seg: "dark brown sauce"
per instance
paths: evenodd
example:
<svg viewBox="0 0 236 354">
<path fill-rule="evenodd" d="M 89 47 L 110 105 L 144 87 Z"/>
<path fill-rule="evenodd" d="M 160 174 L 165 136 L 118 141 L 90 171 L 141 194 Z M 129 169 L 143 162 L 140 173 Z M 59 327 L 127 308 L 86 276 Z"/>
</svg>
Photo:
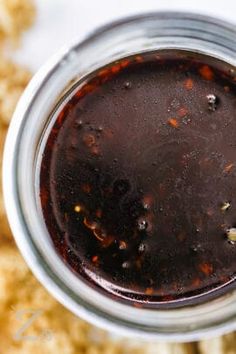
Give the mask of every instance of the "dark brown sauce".
<svg viewBox="0 0 236 354">
<path fill-rule="evenodd" d="M 236 267 L 236 243 L 232 242 L 236 218 L 236 87 L 232 68 L 226 65 L 220 70 L 220 63 L 203 56 L 181 55 L 174 52 L 167 55 L 163 54 L 135 57 L 118 62 L 102 69 L 77 90 L 61 110 L 47 140 L 43 153 L 40 176 L 40 195 L 45 223 L 58 253 L 77 275 L 92 285 L 116 298 L 130 301 L 135 305 L 156 306 L 174 301 L 176 305 L 185 299 L 184 303 L 198 301 L 199 296 L 213 289 L 212 296 L 217 294 L 219 286 L 226 291 L 234 282 Z"/>
</svg>

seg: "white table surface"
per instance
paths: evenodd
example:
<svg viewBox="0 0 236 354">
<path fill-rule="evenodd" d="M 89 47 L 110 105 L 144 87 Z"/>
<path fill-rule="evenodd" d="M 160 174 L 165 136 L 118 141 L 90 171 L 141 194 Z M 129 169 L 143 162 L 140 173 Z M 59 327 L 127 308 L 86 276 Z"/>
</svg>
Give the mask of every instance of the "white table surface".
<svg viewBox="0 0 236 354">
<path fill-rule="evenodd" d="M 24 35 L 22 47 L 14 54 L 14 59 L 18 62 L 27 65 L 32 71 L 36 71 L 44 62 L 62 46 L 82 37 L 100 25 L 121 17 L 127 15 L 136 14 L 144 11 L 149 12 L 153 10 L 183 10 L 202 13 L 219 17 L 230 21 L 236 23 L 236 0 L 35 0 L 37 8 L 37 17 L 35 25 Z"/>
</svg>

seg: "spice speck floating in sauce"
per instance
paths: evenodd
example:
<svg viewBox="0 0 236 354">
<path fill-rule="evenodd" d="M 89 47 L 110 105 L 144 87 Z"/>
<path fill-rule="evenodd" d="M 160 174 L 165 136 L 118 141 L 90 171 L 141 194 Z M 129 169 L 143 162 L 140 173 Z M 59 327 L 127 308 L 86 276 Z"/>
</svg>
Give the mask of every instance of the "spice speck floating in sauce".
<svg viewBox="0 0 236 354">
<path fill-rule="evenodd" d="M 107 295 L 135 306 L 153 307 L 189 305 L 214 297 L 235 286 L 236 264 L 236 84 L 233 68 L 227 64 L 207 56 L 171 50 L 134 56 L 111 64 L 95 72 L 73 89 L 57 111 L 55 122 L 44 141 L 40 170 L 40 197 L 45 224 L 56 249 L 64 261 L 78 277 Z"/>
</svg>

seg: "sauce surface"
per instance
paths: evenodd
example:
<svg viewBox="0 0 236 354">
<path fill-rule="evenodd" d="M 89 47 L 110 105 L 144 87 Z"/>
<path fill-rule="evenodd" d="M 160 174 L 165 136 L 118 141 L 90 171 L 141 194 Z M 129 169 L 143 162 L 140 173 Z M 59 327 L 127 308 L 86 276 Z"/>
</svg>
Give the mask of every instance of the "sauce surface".
<svg viewBox="0 0 236 354">
<path fill-rule="evenodd" d="M 185 55 L 171 52 L 167 55 L 161 53 L 124 59 L 97 72 L 72 94 L 67 103 L 59 111 L 56 121 L 47 138 L 42 158 L 40 176 L 40 196 L 45 223 L 56 249 L 66 263 L 80 277 L 107 294 L 136 304 L 141 303 L 145 306 L 157 306 L 164 303 L 197 301 L 198 297 L 212 290 L 211 295 L 216 295 L 219 287 L 226 288 L 234 283 L 236 268 L 236 88 L 233 69 L 226 65 L 220 69 L 220 63 L 203 56 Z"/>
</svg>

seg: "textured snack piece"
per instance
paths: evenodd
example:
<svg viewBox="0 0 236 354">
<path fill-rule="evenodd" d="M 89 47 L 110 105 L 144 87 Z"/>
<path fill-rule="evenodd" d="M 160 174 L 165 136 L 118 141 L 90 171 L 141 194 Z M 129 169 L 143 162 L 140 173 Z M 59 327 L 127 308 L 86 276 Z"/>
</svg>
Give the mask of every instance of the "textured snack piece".
<svg viewBox="0 0 236 354">
<path fill-rule="evenodd" d="M 15 108 L 17 102 L 26 85 L 27 85 L 30 79 L 31 75 L 27 69 L 20 67 L 9 60 L 8 60 L 1 56 L 0 65 L 0 121 L 1 125 L 7 126 L 9 123 Z"/>
<path fill-rule="evenodd" d="M 90 325 L 76 317 L 68 311 L 49 295 L 33 276 L 16 248 L 11 246 L 6 245 L 0 248 L 0 307 L 1 311 L 0 322 L 1 329 L 0 336 L 0 341 L 1 345 L 0 352 L 2 354 L 1 348 L 4 348 L 4 354 L 25 354 L 30 353 L 39 354 L 43 353 L 72 354 L 142 354 L 195 354 L 194 347 L 190 344 L 169 344 L 163 343 L 153 344 L 121 339 L 110 339 L 109 334 Z M 32 316 L 35 316 L 33 322 L 27 326 L 24 331 L 22 328 Z M 29 336 L 34 336 L 30 340 Z"/>
<path fill-rule="evenodd" d="M 4 205 L 3 201 L 2 184 L 2 158 L 3 150 L 7 129 L 8 123 L 9 123 L 17 102 L 20 96 L 28 82 L 31 76 L 29 71 L 16 65 L 2 56 L 1 55 L 0 62 L 0 157 L 1 155 L 0 162 L 0 213 L 1 237 L 3 241 L 8 238 L 10 234 L 7 219 L 5 215 Z"/>
<path fill-rule="evenodd" d="M 1 240 L 1 244 L 7 240 L 11 240 L 12 238 L 10 232 L 9 227 L 5 213 L 4 203 L 3 199 L 2 186 L 2 158 L 0 160 L 0 220 Z M 6 130 L 1 128 L 0 129 L 0 150 L 1 158 L 2 156 L 3 148 L 6 134 Z"/>
<path fill-rule="evenodd" d="M 0 0 L 0 40 L 1 46 L 5 44 L 5 40 L 13 44 L 18 44 L 22 32 L 32 25 L 35 17 L 35 6 L 31 0 Z"/>
<path fill-rule="evenodd" d="M 199 351 L 200 353 L 205 354 L 211 353 L 218 354 L 235 354 L 236 352 L 236 333 L 231 333 L 229 334 L 224 336 L 213 338 L 208 340 L 200 341 L 198 345 Z"/>
<path fill-rule="evenodd" d="M 35 8 L 33 2 L 30 0 L 0 0 L 0 157 L 0 219 L 1 241 L 3 242 L 10 238 L 9 226 L 5 215 L 2 191 L 2 156 L 7 126 L 10 120 L 18 100 L 21 94 L 28 82 L 31 76 L 28 70 L 15 64 L 4 56 L 5 46 L 11 43 L 17 44 L 23 31 L 29 27 L 33 22 L 35 15 Z"/>
</svg>

